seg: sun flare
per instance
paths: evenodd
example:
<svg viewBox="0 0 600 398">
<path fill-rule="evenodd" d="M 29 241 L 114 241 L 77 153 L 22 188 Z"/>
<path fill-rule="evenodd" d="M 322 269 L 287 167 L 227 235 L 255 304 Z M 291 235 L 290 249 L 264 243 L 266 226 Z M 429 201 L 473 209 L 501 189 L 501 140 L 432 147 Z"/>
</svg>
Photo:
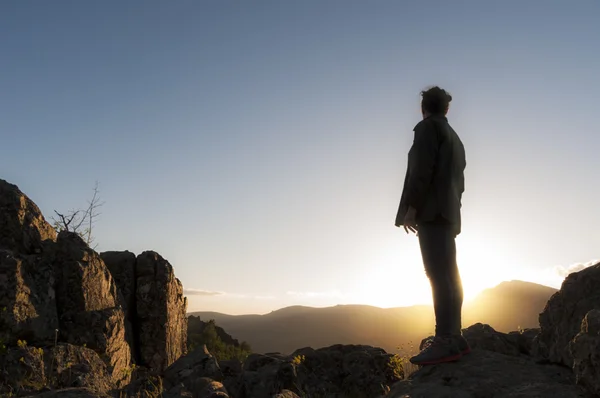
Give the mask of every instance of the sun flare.
<svg viewBox="0 0 600 398">
<path fill-rule="evenodd" d="M 401 250 L 396 247 L 382 253 L 375 262 L 376 266 L 370 267 L 365 271 L 362 280 L 353 297 L 357 302 L 385 308 L 407 306 L 422 304 L 432 304 L 431 288 L 423 266 L 418 243 L 408 245 Z M 506 270 L 506 265 L 510 260 L 488 242 L 471 236 L 457 238 L 457 260 L 462 280 L 465 302 L 474 299 L 482 290 L 493 287 L 505 280 L 512 279 Z"/>
</svg>

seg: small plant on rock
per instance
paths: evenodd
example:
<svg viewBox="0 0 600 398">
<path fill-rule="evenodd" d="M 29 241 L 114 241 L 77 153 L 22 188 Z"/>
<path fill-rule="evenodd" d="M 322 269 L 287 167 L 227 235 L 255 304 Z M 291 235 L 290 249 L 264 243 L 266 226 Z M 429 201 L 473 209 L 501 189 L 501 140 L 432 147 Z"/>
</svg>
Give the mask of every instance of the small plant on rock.
<svg viewBox="0 0 600 398">
<path fill-rule="evenodd" d="M 304 363 L 305 359 L 305 356 L 303 355 L 296 355 L 292 360 L 292 364 L 296 366 L 298 366 Z"/>
</svg>

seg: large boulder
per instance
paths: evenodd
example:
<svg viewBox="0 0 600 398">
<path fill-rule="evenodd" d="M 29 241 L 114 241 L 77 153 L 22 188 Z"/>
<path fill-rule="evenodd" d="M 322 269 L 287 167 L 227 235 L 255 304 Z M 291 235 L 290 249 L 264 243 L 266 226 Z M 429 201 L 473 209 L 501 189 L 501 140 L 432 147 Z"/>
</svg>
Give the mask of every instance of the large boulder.
<svg viewBox="0 0 600 398">
<path fill-rule="evenodd" d="M 204 346 L 180 358 L 165 370 L 163 374 L 165 386 L 165 390 L 171 390 L 176 387 L 182 385 L 195 396 L 194 397 L 198 395 L 207 388 L 212 381 L 221 381 L 223 378 L 223 374 L 216 359 L 208 351 Z"/>
<path fill-rule="evenodd" d="M 574 360 L 573 369 L 575 373 L 577 383 L 583 386 L 589 391 L 600 397 L 600 309 L 595 309 L 588 312 L 582 321 L 580 333 L 578 333 L 570 344 L 571 353 Z"/>
<path fill-rule="evenodd" d="M 539 329 L 527 329 L 520 331 L 508 333 L 499 332 L 487 324 L 477 323 L 462 330 L 463 335 L 472 349 L 481 349 L 506 355 L 517 356 L 530 355 L 532 341 L 539 332 Z M 425 345 L 433 339 L 433 335 L 421 340 L 419 350 L 423 349 Z"/>
<path fill-rule="evenodd" d="M 140 363 L 139 340 L 139 332 L 137 320 L 136 295 L 136 277 L 135 273 L 136 265 L 136 257 L 134 253 L 127 251 L 108 251 L 100 254 L 101 258 L 109 270 L 116 283 L 122 299 L 126 322 L 126 338 L 132 350 L 132 355 L 136 362 Z"/>
<path fill-rule="evenodd" d="M 68 344 L 58 344 L 57 346 L 49 348 L 44 351 L 46 374 L 51 384 L 52 388 L 86 388 L 97 393 L 106 393 L 112 390 L 115 386 L 106 364 L 102 360 L 94 350 L 85 347 Z"/>
<path fill-rule="evenodd" d="M 157 253 L 152 251 L 146 251 L 137 256 L 136 267 L 136 321 L 139 334 L 139 345 L 141 364 L 156 372 L 160 372 L 164 370 L 187 352 L 187 300 L 183 295 L 183 288 L 181 283 L 175 276 L 171 264 Z"/>
<path fill-rule="evenodd" d="M 58 390 L 48 391 L 41 394 L 36 394 L 34 398 L 114 398 L 109 394 L 102 394 L 87 388 L 69 388 Z M 29 398 L 30 396 L 26 397 Z"/>
<path fill-rule="evenodd" d="M 26 346 L 24 342 L 17 347 L 11 347 L 7 348 L 0 346 L 0 397 L 7 397 L 14 396 L 18 393 L 23 395 L 39 391 L 48 384 L 44 360 L 44 353 L 43 349 Z"/>
<path fill-rule="evenodd" d="M 44 248 L 44 242 L 49 241 L 54 241 L 56 238 L 56 231 L 45 219 L 37 205 L 26 196 L 17 186 L 0 179 L 0 248 L 8 249 L 21 254 L 38 254 L 42 252 Z"/>
<path fill-rule="evenodd" d="M 5 350 L 0 357 L 0 397 L 8 396 L 12 393 L 19 396 L 36 393 L 46 389 L 59 389 L 75 387 L 88 389 L 98 394 L 103 394 L 111 391 L 114 387 L 106 366 L 95 351 L 84 347 L 67 344 L 59 344 L 50 348 L 31 347 L 22 341 L 18 347 L 10 347 Z"/>
<path fill-rule="evenodd" d="M 284 390 L 303 396 L 375 397 L 386 393 L 392 384 L 403 378 L 404 371 L 399 358 L 379 348 L 356 345 L 335 345 L 317 350 L 308 347 L 298 350 L 290 356 L 253 354 L 246 360 L 242 374 L 235 380 L 224 379 L 224 383 L 232 397 L 243 397 L 270 398 L 277 394 L 283 394 Z"/>
<path fill-rule="evenodd" d="M 108 269 L 97 253 L 92 250 L 77 234 L 62 231 L 57 238 L 57 248 L 54 260 L 54 267 L 57 280 L 57 300 L 61 340 L 76 345 L 84 345 L 97 351 L 107 364 L 114 381 L 118 386 L 129 381 L 131 360 L 131 350 L 125 336 L 125 315 L 119 299 L 116 285 Z"/>
<path fill-rule="evenodd" d="M 583 270 L 569 275 L 564 281 L 560 290 L 551 297 L 539 318 L 540 324 L 540 333 L 534 343 L 534 350 L 537 355 L 556 363 L 560 363 L 572 368 L 573 358 L 568 345 L 580 331 L 582 320 L 590 310 L 600 309 L 600 262 Z"/>
<path fill-rule="evenodd" d="M 36 345 L 43 345 L 50 344 L 54 341 L 58 323 L 54 285 L 54 273 L 52 267 L 48 262 L 31 255 L 18 255 L 9 250 L 0 250 L 0 342 L 14 346 L 20 339 Z"/>
<path fill-rule="evenodd" d="M 134 322 L 136 310 L 136 277 L 135 273 L 136 263 L 136 257 L 134 253 L 127 251 L 109 251 L 100 253 L 100 257 L 108 268 L 122 295 L 123 299 L 123 304 L 126 314 L 126 319 Z"/>
<path fill-rule="evenodd" d="M 587 393 L 575 385 L 572 372 L 567 368 L 556 365 L 538 365 L 534 359 L 523 356 L 506 355 L 484 349 L 475 349 L 470 354 L 465 356 L 458 362 L 423 367 L 412 374 L 408 380 L 401 381 L 395 384 L 386 398 L 473 398 L 477 397 L 496 398 L 577 398 L 590 397 Z"/>
</svg>

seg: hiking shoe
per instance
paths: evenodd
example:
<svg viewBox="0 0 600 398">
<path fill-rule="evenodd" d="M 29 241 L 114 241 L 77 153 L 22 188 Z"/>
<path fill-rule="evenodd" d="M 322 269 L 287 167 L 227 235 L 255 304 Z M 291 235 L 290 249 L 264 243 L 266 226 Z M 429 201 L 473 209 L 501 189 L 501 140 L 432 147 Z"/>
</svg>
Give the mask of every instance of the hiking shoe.
<svg viewBox="0 0 600 398">
<path fill-rule="evenodd" d="M 461 333 L 460 335 L 455 335 L 451 336 L 453 337 L 458 348 L 461 354 L 462 355 L 466 355 L 470 353 L 471 352 L 471 348 L 468 342 Z"/>
<path fill-rule="evenodd" d="M 471 352 L 471 348 L 467 340 L 461 334 L 451 336 L 455 339 L 456 346 L 457 345 L 459 350 L 462 355 L 466 355 Z M 420 349 L 422 350 L 426 349 L 433 341 L 435 337 L 432 336 L 422 341 Z"/>
<path fill-rule="evenodd" d="M 458 347 L 456 339 L 452 337 L 435 337 L 432 341 L 425 345 L 424 349 L 417 355 L 410 358 L 410 362 L 416 365 L 431 365 L 459 360 L 462 356 Z"/>
</svg>

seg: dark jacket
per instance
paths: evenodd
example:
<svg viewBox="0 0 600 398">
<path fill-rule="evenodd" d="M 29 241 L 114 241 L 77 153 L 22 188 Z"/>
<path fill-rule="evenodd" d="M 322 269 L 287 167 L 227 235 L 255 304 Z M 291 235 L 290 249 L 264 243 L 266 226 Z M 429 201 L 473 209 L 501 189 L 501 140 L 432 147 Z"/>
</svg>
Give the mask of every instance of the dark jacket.
<svg viewBox="0 0 600 398">
<path fill-rule="evenodd" d="M 446 221 L 456 225 L 456 234 L 460 233 L 461 225 L 461 200 L 464 189 L 464 170 L 466 166 L 466 159 L 464 146 L 457 134 L 449 124 L 445 116 L 430 116 L 418 123 L 414 129 L 414 141 L 408 155 L 408 165 L 403 190 L 395 223 L 398 227 L 403 225 L 404 218 L 410 205 L 417 210 L 416 223 Z"/>
</svg>

